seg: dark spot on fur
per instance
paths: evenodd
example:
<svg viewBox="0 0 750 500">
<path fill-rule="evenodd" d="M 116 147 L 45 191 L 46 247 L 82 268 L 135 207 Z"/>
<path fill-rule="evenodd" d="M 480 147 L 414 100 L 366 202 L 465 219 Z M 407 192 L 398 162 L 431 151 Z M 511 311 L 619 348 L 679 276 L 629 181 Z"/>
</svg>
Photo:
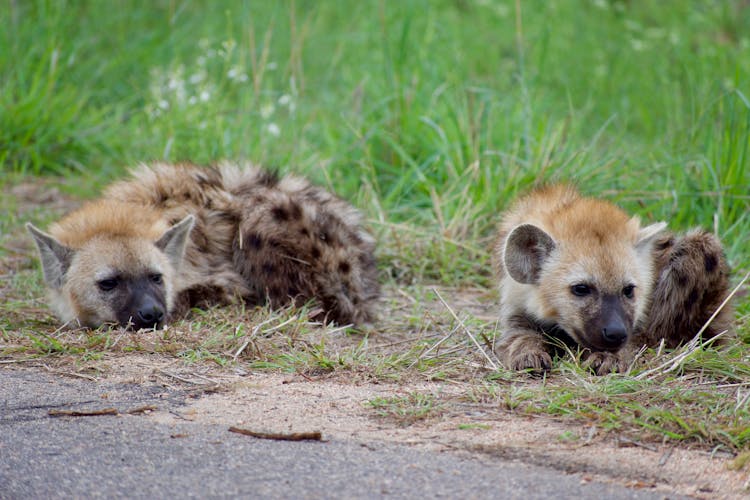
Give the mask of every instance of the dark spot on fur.
<svg viewBox="0 0 750 500">
<path fill-rule="evenodd" d="M 267 187 L 275 187 L 279 183 L 280 177 L 278 171 L 274 170 L 264 170 L 258 174 L 257 183 L 260 185 Z"/>
<path fill-rule="evenodd" d="M 293 220 L 298 220 L 302 218 L 302 210 L 299 204 L 295 202 L 291 202 L 289 206 L 290 216 Z"/>
<path fill-rule="evenodd" d="M 263 246 L 263 241 L 260 236 L 256 233 L 248 233 L 245 238 L 245 242 L 247 247 L 254 250 L 260 250 Z"/>
<path fill-rule="evenodd" d="M 292 286 L 289 286 L 287 290 L 288 296 L 291 297 L 295 297 L 299 295 L 299 291 L 296 287 Z"/>
<path fill-rule="evenodd" d="M 706 272 L 710 273 L 714 271 L 716 267 L 718 262 L 717 258 L 713 255 L 707 255 L 709 254 L 705 255 L 704 256 L 704 263 Z"/>
<path fill-rule="evenodd" d="M 339 264 L 338 268 L 340 272 L 344 274 L 348 274 L 350 272 L 351 268 L 350 264 L 349 263 L 345 261 L 341 261 Z"/>
<path fill-rule="evenodd" d="M 311 250 L 311 254 L 314 259 L 317 259 L 321 257 L 321 251 L 317 246 L 313 246 Z"/>
<path fill-rule="evenodd" d="M 268 275 L 273 275 L 276 271 L 276 267 L 274 264 L 270 263 L 263 263 L 262 268 L 263 272 Z"/>
<path fill-rule="evenodd" d="M 271 209 L 271 213 L 274 219 L 278 222 L 283 222 L 289 220 L 289 214 L 285 208 L 280 206 L 276 206 Z"/>
<path fill-rule="evenodd" d="M 671 260 L 673 261 L 685 256 L 687 252 L 685 248 L 677 248 L 671 255 Z"/>
<path fill-rule="evenodd" d="M 299 233 L 304 236 L 308 236 L 309 235 L 309 231 L 305 228 L 303 227 L 299 229 Z"/>
<path fill-rule="evenodd" d="M 684 273 L 680 272 L 674 272 L 675 279 L 677 283 L 680 287 L 685 287 L 688 283 L 688 278 Z"/>
<path fill-rule="evenodd" d="M 693 289 L 690 293 L 686 300 L 686 308 L 691 308 L 697 302 L 698 298 L 698 294 L 697 290 Z"/>
</svg>

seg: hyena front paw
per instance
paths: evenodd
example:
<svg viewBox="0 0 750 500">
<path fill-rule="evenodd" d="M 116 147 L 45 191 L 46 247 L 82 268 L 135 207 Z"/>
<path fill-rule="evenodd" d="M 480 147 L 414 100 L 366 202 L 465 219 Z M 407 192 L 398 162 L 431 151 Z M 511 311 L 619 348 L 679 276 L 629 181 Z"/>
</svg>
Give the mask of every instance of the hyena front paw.
<svg viewBox="0 0 750 500">
<path fill-rule="evenodd" d="M 510 365 L 511 370 L 517 371 L 530 370 L 535 374 L 539 374 L 551 370 L 552 361 L 551 357 L 545 350 L 534 350 L 532 351 L 526 351 L 517 353 L 511 356 L 509 365 Z"/>
<path fill-rule="evenodd" d="M 597 375 L 603 375 L 615 372 L 623 372 L 627 370 L 627 364 L 617 353 L 603 352 L 593 352 L 587 356 L 584 362 L 584 366 L 592 371 Z"/>
</svg>

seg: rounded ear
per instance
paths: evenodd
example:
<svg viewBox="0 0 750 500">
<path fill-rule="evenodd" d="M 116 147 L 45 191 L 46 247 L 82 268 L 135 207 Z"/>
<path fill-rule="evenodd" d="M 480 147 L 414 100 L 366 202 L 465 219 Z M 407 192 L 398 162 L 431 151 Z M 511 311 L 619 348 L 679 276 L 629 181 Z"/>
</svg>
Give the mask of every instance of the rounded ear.
<svg viewBox="0 0 750 500">
<path fill-rule="evenodd" d="M 650 253 L 657 236 L 663 232 L 668 225 L 664 222 L 658 222 L 642 228 L 638 232 L 637 239 L 635 247 L 637 252 L 645 255 Z"/>
<path fill-rule="evenodd" d="M 169 229 L 156 241 L 155 245 L 165 253 L 169 259 L 172 265 L 175 269 L 179 269 L 183 258 L 188 239 L 189 234 L 192 229 L 196 218 L 192 215 L 188 215 L 182 220 L 174 225 Z"/>
<path fill-rule="evenodd" d="M 514 228 L 507 236 L 503 256 L 503 262 L 509 275 L 516 281 L 523 284 L 534 284 L 538 283 L 543 264 L 557 246 L 551 236 L 539 227 L 531 224 L 523 224 Z"/>
<path fill-rule="evenodd" d="M 57 239 L 35 227 L 33 224 L 27 222 L 26 227 L 34 239 L 39 252 L 42 265 L 45 282 L 54 289 L 60 288 L 63 286 L 65 275 L 72 261 L 75 251 L 59 242 Z"/>
</svg>

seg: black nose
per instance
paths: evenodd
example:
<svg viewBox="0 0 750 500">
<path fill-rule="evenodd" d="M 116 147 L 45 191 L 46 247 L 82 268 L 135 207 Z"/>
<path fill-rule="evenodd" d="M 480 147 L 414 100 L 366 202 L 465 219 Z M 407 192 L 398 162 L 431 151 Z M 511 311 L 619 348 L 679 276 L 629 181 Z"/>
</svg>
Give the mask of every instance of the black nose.
<svg viewBox="0 0 750 500">
<path fill-rule="evenodd" d="M 615 323 L 608 325 L 602 329 L 602 336 L 605 342 L 610 345 L 615 346 L 623 344 L 627 338 L 627 331 L 625 327 L 621 324 Z"/>
<path fill-rule="evenodd" d="M 152 326 L 162 321 L 164 316 L 164 313 L 162 309 L 155 305 L 153 307 L 144 309 L 140 309 L 137 314 L 140 321 L 145 324 Z"/>
</svg>

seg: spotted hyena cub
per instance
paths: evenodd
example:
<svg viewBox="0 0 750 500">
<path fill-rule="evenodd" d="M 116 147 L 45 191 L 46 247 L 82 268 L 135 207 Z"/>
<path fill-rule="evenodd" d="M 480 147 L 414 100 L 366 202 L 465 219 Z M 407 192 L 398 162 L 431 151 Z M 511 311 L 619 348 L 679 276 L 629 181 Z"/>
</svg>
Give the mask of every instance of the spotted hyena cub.
<svg viewBox="0 0 750 500">
<path fill-rule="evenodd" d="M 728 295 L 728 267 L 720 242 L 711 234 L 698 229 L 678 237 L 666 231 L 664 222 L 641 227 L 639 221 L 608 202 L 582 197 L 572 186 L 556 185 L 539 189 L 521 198 L 503 215 L 493 252 L 493 265 L 500 283 L 502 335 L 498 345 L 498 353 L 505 365 L 512 370 L 530 369 L 537 372 L 549 370 L 555 344 L 582 348 L 588 364 L 598 374 L 627 369 L 627 348 L 658 344 L 662 339 L 672 348 L 696 335 Z M 730 328 L 733 312 L 725 306 L 703 332 L 703 338 L 710 338 Z"/>
<path fill-rule="evenodd" d="M 314 302 L 319 320 L 358 325 L 371 320 L 378 287 L 374 254 L 375 240 L 362 226 L 362 215 L 348 203 L 299 177 L 279 175 L 253 167 L 222 164 L 214 168 L 159 163 L 134 169 L 130 178 L 110 185 L 100 200 L 86 204 L 52 226 L 47 234 L 28 224 L 38 247 L 53 309 L 64 322 L 78 322 L 91 328 L 110 323 L 139 328 L 160 327 L 166 320 L 184 314 L 189 308 L 227 303 L 240 298 L 252 304 L 268 303 L 273 306 Z"/>
</svg>

